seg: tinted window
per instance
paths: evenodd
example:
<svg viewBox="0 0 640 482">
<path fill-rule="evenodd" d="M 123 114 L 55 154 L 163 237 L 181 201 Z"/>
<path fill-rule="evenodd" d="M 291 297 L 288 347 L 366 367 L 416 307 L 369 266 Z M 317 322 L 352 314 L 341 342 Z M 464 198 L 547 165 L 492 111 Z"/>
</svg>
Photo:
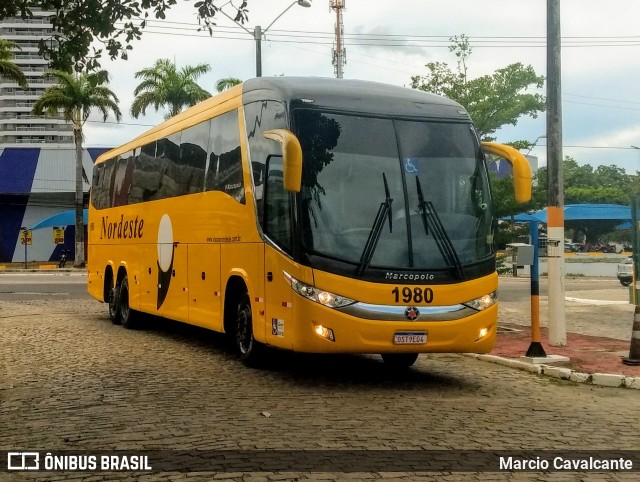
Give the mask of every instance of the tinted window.
<svg viewBox="0 0 640 482">
<path fill-rule="evenodd" d="M 252 170 L 252 175 L 259 219 L 263 222 L 263 195 L 265 172 L 265 165 L 267 158 L 270 154 L 281 154 L 278 144 L 271 140 L 267 139 L 263 136 L 264 131 L 272 129 L 287 127 L 287 122 L 284 104 L 274 101 L 253 102 L 244 106 L 246 126 Z"/>
<path fill-rule="evenodd" d="M 237 110 L 231 112 L 145 145 L 132 151 L 95 166 L 92 181 L 92 204 L 99 209 L 167 198 L 201 192 L 205 189 L 223 191 L 241 203 L 245 203 L 239 128 Z"/>
<path fill-rule="evenodd" d="M 180 172 L 180 194 L 188 194 L 202 191 L 204 186 L 205 171 L 207 158 L 207 153 L 210 131 L 210 122 L 203 122 L 182 132 L 180 150 L 179 170 Z"/>
<path fill-rule="evenodd" d="M 106 183 L 104 179 L 106 163 L 102 163 L 95 166 L 93 172 L 91 195 L 92 205 L 98 209 L 102 209 L 108 206 L 108 188 L 107 190 L 108 183 Z"/>
<path fill-rule="evenodd" d="M 161 185 L 162 173 L 156 167 L 156 143 L 155 141 L 142 147 L 139 153 L 134 159 L 134 168 L 132 184 L 129 194 L 129 204 L 131 204 L 156 199 Z"/>
<path fill-rule="evenodd" d="M 244 203 L 244 188 L 238 119 L 238 114 L 235 110 L 212 119 L 211 124 L 209 147 L 209 160 L 204 189 L 221 191 L 227 193 L 239 202 Z"/>
<path fill-rule="evenodd" d="M 179 192 L 177 180 L 178 175 L 176 166 L 179 164 L 180 154 L 180 132 L 157 141 L 155 163 L 155 169 L 160 172 L 160 185 L 158 191 L 149 200 L 161 199 L 176 196 Z"/>
<path fill-rule="evenodd" d="M 122 155 L 115 163 L 111 193 L 111 206 L 119 206 L 128 204 L 129 191 L 131 187 L 134 164 L 133 159 L 133 152 L 129 152 Z"/>
<path fill-rule="evenodd" d="M 267 166 L 268 172 L 266 177 L 265 222 L 265 233 L 282 248 L 286 251 L 291 251 L 291 236 L 290 197 L 288 192 L 284 189 L 283 176 L 283 169 L 282 158 L 279 156 L 273 156 L 268 159 Z"/>
</svg>

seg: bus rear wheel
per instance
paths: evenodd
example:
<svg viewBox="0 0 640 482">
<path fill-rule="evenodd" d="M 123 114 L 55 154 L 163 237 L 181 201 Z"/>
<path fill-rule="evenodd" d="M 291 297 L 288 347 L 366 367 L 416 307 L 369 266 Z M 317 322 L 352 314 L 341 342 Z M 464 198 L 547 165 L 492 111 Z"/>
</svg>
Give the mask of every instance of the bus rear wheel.
<svg viewBox="0 0 640 482">
<path fill-rule="evenodd" d="M 236 347 L 238 351 L 240 359 L 243 363 L 249 366 L 256 366 L 260 361 L 262 353 L 262 346 L 254 339 L 252 314 L 250 298 L 248 293 L 244 292 L 238 301 L 235 324 L 235 335 Z"/>
<path fill-rule="evenodd" d="M 108 298 L 109 316 L 113 324 L 120 324 L 120 313 L 118 307 L 117 291 L 117 287 L 111 286 L 108 292 Z"/>
<path fill-rule="evenodd" d="M 406 369 L 413 365 L 416 361 L 418 357 L 418 353 L 387 353 L 381 355 L 383 360 L 385 364 L 392 368 L 397 369 Z"/>
<path fill-rule="evenodd" d="M 127 275 L 124 275 L 119 286 L 117 299 L 118 299 L 117 307 L 119 314 L 119 319 L 122 326 L 128 329 L 134 329 L 138 327 L 138 313 L 129 306 L 129 288 Z"/>
</svg>

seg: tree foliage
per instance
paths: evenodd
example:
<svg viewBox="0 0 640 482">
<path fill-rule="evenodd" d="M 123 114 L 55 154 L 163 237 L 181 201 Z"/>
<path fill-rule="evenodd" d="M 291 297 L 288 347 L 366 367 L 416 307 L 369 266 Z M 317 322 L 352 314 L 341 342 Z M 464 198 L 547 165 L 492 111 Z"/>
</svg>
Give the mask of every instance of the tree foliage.
<svg viewBox="0 0 640 482">
<path fill-rule="evenodd" d="M 131 107 L 131 115 L 135 118 L 145 114 L 146 109 L 152 105 L 157 112 L 162 106 L 170 109 L 165 117 L 168 118 L 178 114 L 183 108 L 191 106 L 211 96 L 211 94 L 198 85 L 196 81 L 198 77 L 210 71 L 209 64 L 204 63 L 193 66 L 186 66 L 178 70 L 176 64 L 168 59 L 158 59 L 153 66 L 136 72 L 135 77 L 143 80 L 134 90 L 135 97 Z"/>
<path fill-rule="evenodd" d="M 17 83 L 22 89 L 28 89 L 28 84 L 27 79 L 20 67 L 13 62 L 13 56 L 12 49 L 20 49 L 14 42 L 0 38 L 0 78 L 4 77 Z"/>
<path fill-rule="evenodd" d="M 57 84 L 46 89 L 42 96 L 35 102 L 32 112 L 37 115 L 47 114 L 56 115 L 59 111 L 63 112 L 65 120 L 73 125 L 76 154 L 75 179 L 75 250 L 74 267 L 84 267 L 85 263 L 84 245 L 83 200 L 83 178 L 88 182 L 82 163 L 83 126 L 93 109 L 101 111 L 104 122 L 112 111 L 117 120 L 121 121 L 121 113 L 118 106 L 118 99 L 114 92 L 107 87 L 109 77 L 107 71 L 100 71 L 88 74 L 71 74 L 67 72 L 54 70 L 46 73 L 45 75 L 56 80 Z"/>
<path fill-rule="evenodd" d="M 563 162 L 563 184 L 565 204 L 613 204 L 630 205 L 632 195 L 640 195 L 640 177 L 637 173 L 628 175 L 624 169 L 614 165 L 601 165 L 595 168 L 588 164 L 581 165 L 573 158 L 566 156 Z M 505 218 L 522 212 L 533 211 L 545 208 L 548 204 L 548 196 L 547 167 L 540 167 L 533 178 L 532 200 L 527 204 L 516 204 L 512 177 L 499 178 L 491 173 L 491 185 L 495 214 L 497 218 Z M 586 233 L 590 242 L 595 242 L 603 235 L 612 231 L 619 221 L 593 220 L 582 220 L 578 221 L 565 221 L 565 227 L 576 233 L 581 232 Z"/>
<path fill-rule="evenodd" d="M 150 19 L 164 19 L 171 7 L 177 4 L 176 0 L 4 0 L 0 4 L 0 20 L 10 16 L 33 17 L 33 9 L 38 8 L 50 13 L 55 30 L 53 39 L 39 41 L 40 52 L 48 59 L 52 68 L 58 70 L 69 71 L 72 67 L 77 71 L 98 70 L 104 50 L 111 59 L 119 58 L 127 59 L 128 53 L 132 48 L 131 42 L 141 38 L 144 29 Z M 214 5 L 215 0 L 198 0 L 193 2 L 201 28 L 207 30 L 211 33 L 214 17 L 221 7 Z M 235 21 L 242 23 L 248 19 L 247 1 L 242 1 L 236 9 Z"/>
<path fill-rule="evenodd" d="M 493 74 L 469 79 L 467 62 L 472 52 L 468 37 L 462 35 L 452 37 L 449 49 L 457 57 L 457 67 L 454 71 L 446 62 L 433 62 L 426 64 L 428 72 L 425 76 L 417 75 L 411 77 L 411 84 L 413 88 L 445 96 L 458 102 L 467 109 L 481 138 L 487 139 L 501 127 L 505 125 L 516 125 L 519 118 L 523 116 L 535 117 L 545 109 L 545 99 L 541 94 L 526 92 L 531 88 L 542 88 L 545 77 L 537 75 L 532 66 L 525 66 L 518 62 L 497 70 Z"/>
<path fill-rule="evenodd" d="M 104 122 L 108 117 L 109 113 L 113 112 L 118 121 L 122 119 L 116 94 L 108 88 L 109 74 L 105 71 L 100 71 L 87 74 L 71 74 L 67 72 L 53 70 L 44 75 L 57 81 L 57 85 L 47 88 L 40 98 L 34 104 L 33 113 L 39 115 L 46 113 L 53 116 L 62 111 L 66 120 L 73 125 L 75 130 L 81 130 L 93 109 L 97 109 L 102 113 Z"/>
<path fill-rule="evenodd" d="M 241 79 L 233 77 L 228 77 L 220 79 L 216 82 L 216 88 L 217 92 L 222 92 L 229 89 L 234 86 L 242 83 Z"/>
</svg>

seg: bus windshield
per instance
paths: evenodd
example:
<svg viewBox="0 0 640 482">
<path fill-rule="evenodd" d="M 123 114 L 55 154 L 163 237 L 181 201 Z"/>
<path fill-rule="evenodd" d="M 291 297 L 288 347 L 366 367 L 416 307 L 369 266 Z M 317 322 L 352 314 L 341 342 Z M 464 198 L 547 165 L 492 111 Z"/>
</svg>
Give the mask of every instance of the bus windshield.
<svg viewBox="0 0 640 482">
<path fill-rule="evenodd" d="M 450 270 L 459 278 L 464 278 L 464 267 L 484 260 L 493 255 L 492 216 L 490 193 L 485 164 L 471 124 L 431 120 L 420 121 L 367 117 L 324 112 L 314 109 L 295 109 L 293 113 L 293 125 L 303 150 L 303 172 L 300 199 L 303 249 L 308 253 L 352 264 L 358 269 L 385 269 Z"/>
</svg>

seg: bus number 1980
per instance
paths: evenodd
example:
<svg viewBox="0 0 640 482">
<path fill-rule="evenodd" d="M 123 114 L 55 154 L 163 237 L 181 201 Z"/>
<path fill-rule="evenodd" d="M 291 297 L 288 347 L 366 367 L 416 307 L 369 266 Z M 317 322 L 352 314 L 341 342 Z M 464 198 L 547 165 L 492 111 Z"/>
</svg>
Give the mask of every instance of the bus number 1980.
<svg viewBox="0 0 640 482">
<path fill-rule="evenodd" d="M 392 291 L 392 293 L 395 297 L 395 302 L 399 302 L 402 298 L 402 303 L 432 303 L 433 299 L 433 290 L 430 288 L 424 288 L 424 289 L 417 287 L 413 288 L 407 287 L 403 287 L 401 290 L 399 287 L 395 287 Z"/>
</svg>

